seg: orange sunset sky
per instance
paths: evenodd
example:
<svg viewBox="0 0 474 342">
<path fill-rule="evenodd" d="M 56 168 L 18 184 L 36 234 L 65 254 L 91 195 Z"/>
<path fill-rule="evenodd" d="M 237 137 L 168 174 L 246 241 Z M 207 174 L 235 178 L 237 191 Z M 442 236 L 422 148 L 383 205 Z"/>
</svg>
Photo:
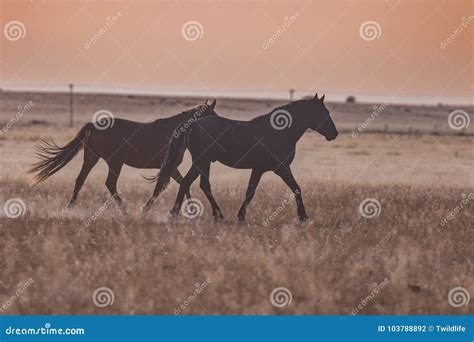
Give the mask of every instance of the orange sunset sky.
<svg viewBox="0 0 474 342">
<path fill-rule="evenodd" d="M 474 48 L 474 2 L 458 0 L 446 1 L 435 0 L 321 1 L 163 1 L 127 0 L 116 1 L 32 0 L 1 0 L 0 87 L 7 89 L 67 90 L 66 83 L 74 83 L 79 91 L 99 91 L 145 93 L 193 93 L 205 95 L 255 96 L 262 97 L 286 96 L 288 88 L 295 88 L 297 96 L 318 91 L 334 99 L 352 95 L 368 100 L 407 101 L 423 103 L 472 103 L 474 80 L 473 52 Z M 20 22 L 24 27 L 19 39 L 6 29 L 12 21 Z M 370 36 L 359 29 L 368 21 L 376 22 L 375 36 Z M 182 27 L 191 20 L 196 30 L 187 32 Z"/>
</svg>

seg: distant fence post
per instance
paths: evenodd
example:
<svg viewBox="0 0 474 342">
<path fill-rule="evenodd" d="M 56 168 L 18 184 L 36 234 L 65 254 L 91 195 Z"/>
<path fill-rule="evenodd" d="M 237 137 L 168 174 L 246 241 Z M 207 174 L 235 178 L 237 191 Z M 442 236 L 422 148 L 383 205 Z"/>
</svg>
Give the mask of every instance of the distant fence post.
<svg viewBox="0 0 474 342">
<path fill-rule="evenodd" d="M 289 89 L 289 101 L 293 101 L 295 89 Z"/>
<path fill-rule="evenodd" d="M 69 84 L 70 92 L 70 114 L 69 127 L 73 127 L 74 121 L 74 111 L 73 104 L 74 106 L 73 99 L 73 84 Z"/>
</svg>

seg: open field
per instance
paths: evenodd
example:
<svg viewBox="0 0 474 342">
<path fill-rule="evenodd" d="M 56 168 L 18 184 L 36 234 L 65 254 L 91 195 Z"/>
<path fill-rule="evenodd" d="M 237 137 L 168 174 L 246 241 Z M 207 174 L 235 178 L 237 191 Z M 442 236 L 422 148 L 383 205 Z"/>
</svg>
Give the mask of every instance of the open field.
<svg viewBox="0 0 474 342">
<path fill-rule="evenodd" d="M 17 218 L 8 218 L 3 211 L 0 216 L 0 309 L 3 314 L 386 314 L 465 314 L 474 312 L 472 303 L 461 307 L 451 306 L 447 295 L 452 288 L 462 287 L 473 295 L 473 266 L 474 136 L 473 125 L 462 131 L 450 130 L 447 119 L 451 107 L 387 106 L 360 135 L 351 133 L 372 114 L 373 104 L 332 104 L 328 106 L 339 130 L 344 132 L 331 144 L 316 133 L 308 132 L 299 143 L 292 167 L 303 192 L 303 197 L 310 220 L 304 224 L 297 223 L 295 205 L 281 179 L 266 173 L 248 210 L 246 224 L 238 225 L 236 215 L 244 196 L 250 172 L 213 165 L 211 169 L 213 192 L 225 216 L 224 222 L 214 223 L 207 200 L 195 182 L 191 194 L 203 202 L 204 210 L 201 217 L 170 222 L 168 215 L 178 188 L 174 182 L 157 201 L 151 213 L 141 216 L 140 209 L 154 188 L 141 177 L 154 174 L 153 170 L 137 170 L 125 166 L 117 185 L 129 214 L 123 214 L 107 201 L 109 196 L 104 185 L 107 168 L 102 160 L 91 173 L 73 210 L 64 210 L 82 161 L 82 153 L 57 174 L 39 186 L 29 188 L 30 178 L 24 172 L 35 159 L 33 147 L 39 138 L 50 138 L 63 145 L 99 109 L 109 109 L 115 116 L 140 121 L 148 121 L 175 113 L 203 99 L 169 99 L 150 97 L 76 96 L 76 127 L 67 129 L 68 97 L 64 95 L 0 93 L 0 123 L 4 128 L 15 115 L 19 107 L 31 101 L 35 104 L 0 136 L 1 162 L 1 205 L 11 198 L 20 198 L 25 204 L 25 214 Z M 229 100 L 218 100 L 216 112 L 224 116 L 247 119 L 267 112 L 280 103 L 273 101 Z M 100 287 L 108 287 L 113 291 L 114 302 L 105 308 L 93 304 L 93 292 Z M 381 203 L 378 217 L 366 218 L 360 214 L 359 205 L 369 197 Z M 291 294 L 291 303 L 281 308 L 272 304 L 271 293 L 276 287 L 286 287 Z M 187 155 L 180 169 L 183 174 L 190 167 Z M 472 114 L 473 107 L 462 108 Z"/>
</svg>

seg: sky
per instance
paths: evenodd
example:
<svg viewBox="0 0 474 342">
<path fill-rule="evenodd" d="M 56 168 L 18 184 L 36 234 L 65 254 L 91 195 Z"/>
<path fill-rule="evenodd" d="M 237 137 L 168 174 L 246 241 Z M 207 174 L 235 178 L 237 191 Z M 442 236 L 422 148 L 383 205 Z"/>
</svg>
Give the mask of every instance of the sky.
<svg viewBox="0 0 474 342">
<path fill-rule="evenodd" d="M 67 90 L 67 84 L 72 83 L 81 91 L 97 91 L 166 94 L 190 94 L 271 97 L 287 96 L 289 89 L 295 89 L 297 96 L 320 92 L 334 99 L 354 95 L 359 98 L 390 102 L 449 103 L 472 103 L 474 82 L 474 2 L 467 0 L 441 0 L 301 1 L 167 1 L 123 0 L 119 1 L 29 0 L 0 0 L 0 20 L 3 34 L 0 38 L 0 87 L 7 89 Z"/>
</svg>

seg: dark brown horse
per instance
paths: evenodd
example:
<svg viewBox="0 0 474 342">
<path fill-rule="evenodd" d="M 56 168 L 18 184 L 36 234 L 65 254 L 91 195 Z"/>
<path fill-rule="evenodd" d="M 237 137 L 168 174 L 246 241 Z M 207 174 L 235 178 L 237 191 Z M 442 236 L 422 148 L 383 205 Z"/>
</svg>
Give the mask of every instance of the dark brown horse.
<svg viewBox="0 0 474 342">
<path fill-rule="evenodd" d="M 118 206 L 123 209 L 122 201 L 117 192 L 116 186 L 119 175 L 124 164 L 136 168 L 160 168 L 166 155 L 167 147 L 173 133 L 179 131 L 180 126 L 186 127 L 194 121 L 204 117 L 217 115 L 214 111 L 216 100 L 197 106 L 169 118 L 159 119 L 149 123 L 143 123 L 120 119 L 114 119 L 110 112 L 93 123 L 88 123 L 81 128 L 74 139 L 61 148 L 53 142 L 42 141 L 37 148 L 37 155 L 41 160 L 35 164 L 28 172 L 35 173 L 35 184 L 42 182 L 65 166 L 80 150 L 84 147 L 84 158 L 82 168 L 77 178 L 73 192 L 68 208 L 73 206 L 88 174 L 101 157 L 108 164 L 109 170 L 105 185 L 112 195 Z M 179 184 L 183 178 L 176 168 L 170 171 L 170 176 Z"/>
<path fill-rule="evenodd" d="M 193 181 L 200 175 L 200 186 L 211 204 L 214 218 L 223 218 L 220 209 L 212 195 L 209 179 L 210 166 L 211 162 L 218 161 L 230 167 L 242 169 L 252 169 L 251 175 L 245 199 L 238 213 L 239 220 L 244 221 L 247 207 L 254 195 L 257 186 L 263 174 L 268 171 L 272 171 L 279 176 L 293 191 L 296 201 L 299 219 L 303 221 L 307 219 L 300 188 L 293 176 L 290 166 L 295 156 L 295 148 L 298 141 L 307 129 L 312 129 L 323 135 L 329 141 L 335 139 L 338 134 L 337 130 L 324 103 L 324 95 L 319 99 L 316 94 L 315 98 L 296 101 L 274 109 L 268 114 L 261 116 L 249 121 L 237 121 L 215 116 L 200 119 L 191 124 L 184 134 L 173 137 L 165 160 L 159 174 L 153 196 L 157 196 L 167 185 L 173 172 L 182 160 L 182 155 L 187 146 L 191 154 L 193 163 L 191 168 L 181 183 L 175 204 L 171 211 L 172 216 L 178 216 L 185 195 Z"/>
</svg>

